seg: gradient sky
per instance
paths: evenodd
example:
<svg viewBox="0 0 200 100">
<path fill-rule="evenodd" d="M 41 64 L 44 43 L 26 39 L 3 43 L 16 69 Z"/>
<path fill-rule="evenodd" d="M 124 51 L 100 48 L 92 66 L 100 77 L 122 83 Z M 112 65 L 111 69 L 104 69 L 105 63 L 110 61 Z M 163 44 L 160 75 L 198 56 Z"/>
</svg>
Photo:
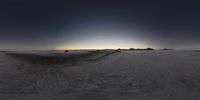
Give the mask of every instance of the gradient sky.
<svg viewBox="0 0 200 100">
<path fill-rule="evenodd" d="M 102 1 L 89 1 L 85 0 L 75 1 L 61 1 L 57 0 L 55 1 L 47 0 L 49 1 L 39 0 L 5 0 L 0 2 L 0 49 L 67 49 L 93 49 L 98 48 L 102 49 L 107 48 L 144 48 L 148 47 L 157 48 L 192 49 L 200 49 L 200 3 L 192 0 L 183 0 L 179 1 L 175 0 L 170 1 L 166 0 L 155 1 L 149 0 L 144 1 L 140 0 L 136 1 L 133 0 L 129 1 L 124 0 L 118 1 Z"/>
</svg>

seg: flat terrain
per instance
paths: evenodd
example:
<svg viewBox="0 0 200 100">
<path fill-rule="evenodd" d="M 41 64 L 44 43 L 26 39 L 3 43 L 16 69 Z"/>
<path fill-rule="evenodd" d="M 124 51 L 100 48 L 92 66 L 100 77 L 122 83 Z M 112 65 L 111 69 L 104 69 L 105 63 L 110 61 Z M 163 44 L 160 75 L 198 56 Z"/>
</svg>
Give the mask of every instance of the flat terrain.
<svg viewBox="0 0 200 100">
<path fill-rule="evenodd" d="M 200 51 L 130 51 L 114 52 L 110 51 L 108 52 L 89 52 L 77 53 L 47 52 L 0 52 L 0 99 L 3 100 L 200 100 Z"/>
</svg>

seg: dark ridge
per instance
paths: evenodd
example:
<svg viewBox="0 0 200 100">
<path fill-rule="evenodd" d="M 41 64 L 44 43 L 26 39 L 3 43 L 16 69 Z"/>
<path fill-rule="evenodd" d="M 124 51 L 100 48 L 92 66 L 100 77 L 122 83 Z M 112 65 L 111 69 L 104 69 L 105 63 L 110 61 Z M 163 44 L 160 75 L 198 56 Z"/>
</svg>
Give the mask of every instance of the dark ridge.
<svg viewBox="0 0 200 100">
<path fill-rule="evenodd" d="M 116 52 L 111 52 L 107 53 L 101 56 L 96 58 L 87 59 L 84 61 L 95 61 L 100 60 L 115 53 Z"/>
<path fill-rule="evenodd" d="M 5 53 L 7 51 L 4 51 L 0 50 L 0 52 Z"/>
<path fill-rule="evenodd" d="M 43 64 L 55 64 L 70 63 L 75 63 L 82 60 L 83 59 L 84 59 L 91 56 L 95 55 L 97 53 L 93 53 L 77 54 L 71 54 L 55 55 L 48 55 L 48 56 L 33 54 L 27 54 L 11 53 L 7 53 L 8 55 L 20 60 L 30 63 L 36 64 L 34 63 Z"/>
<path fill-rule="evenodd" d="M 200 50 L 191 50 L 194 52 L 200 52 Z"/>
<path fill-rule="evenodd" d="M 14 53 L 9 52 L 11 53 L 5 53 L 8 55 L 24 62 L 26 62 L 34 64 L 65 64 L 63 63 L 68 64 L 72 64 L 82 61 L 90 61 L 103 59 L 105 57 L 110 55 L 114 53 L 115 52 L 97 51 L 93 52 L 90 52 L 82 54 L 51 54 L 47 55 L 31 54 Z"/>
</svg>

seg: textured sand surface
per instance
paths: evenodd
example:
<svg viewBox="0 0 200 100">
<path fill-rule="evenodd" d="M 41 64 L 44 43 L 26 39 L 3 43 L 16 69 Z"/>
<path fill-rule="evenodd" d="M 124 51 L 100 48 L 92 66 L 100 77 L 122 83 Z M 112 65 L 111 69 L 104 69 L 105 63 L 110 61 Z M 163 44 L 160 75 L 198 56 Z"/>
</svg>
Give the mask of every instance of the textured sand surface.
<svg viewBox="0 0 200 100">
<path fill-rule="evenodd" d="M 110 52 L 98 53 L 86 53 L 73 55 L 61 54 L 47 54 L 43 55 L 40 53 L 6 53 L 0 52 L 0 99 L 3 100 L 200 100 L 200 52 L 196 51 L 124 51 L 121 53 L 114 53 Z"/>
</svg>

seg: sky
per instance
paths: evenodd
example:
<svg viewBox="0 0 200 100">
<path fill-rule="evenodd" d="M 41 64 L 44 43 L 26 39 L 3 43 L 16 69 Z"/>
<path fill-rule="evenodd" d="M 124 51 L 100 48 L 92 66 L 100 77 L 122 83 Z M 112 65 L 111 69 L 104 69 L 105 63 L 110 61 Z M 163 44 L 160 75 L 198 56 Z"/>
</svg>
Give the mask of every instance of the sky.
<svg viewBox="0 0 200 100">
<path fill-rule="evenodd" d="M 94 0 L 90 1 L 84 0 L 63 1 L 55 0 L 56 1 L 48 0 L 2 0 L 0 3 L 0 49 L 37 49 L 41 50 L 45 49 L 103 49 L 126 48 L 145 48 L 150 47 L 158 49 L 162 48 L 185 49 L 200 49 L 200 2 L 189 0 L 180 0 L 182 1 L 174 0 L 161 0 L 157 1 L 147 0 L 138 0 L 136 1 L 132 0 L 128 1 L 124 0 L 119 1 L 117 0 L 113 1 L 105 0 Z"/>
</svg>

